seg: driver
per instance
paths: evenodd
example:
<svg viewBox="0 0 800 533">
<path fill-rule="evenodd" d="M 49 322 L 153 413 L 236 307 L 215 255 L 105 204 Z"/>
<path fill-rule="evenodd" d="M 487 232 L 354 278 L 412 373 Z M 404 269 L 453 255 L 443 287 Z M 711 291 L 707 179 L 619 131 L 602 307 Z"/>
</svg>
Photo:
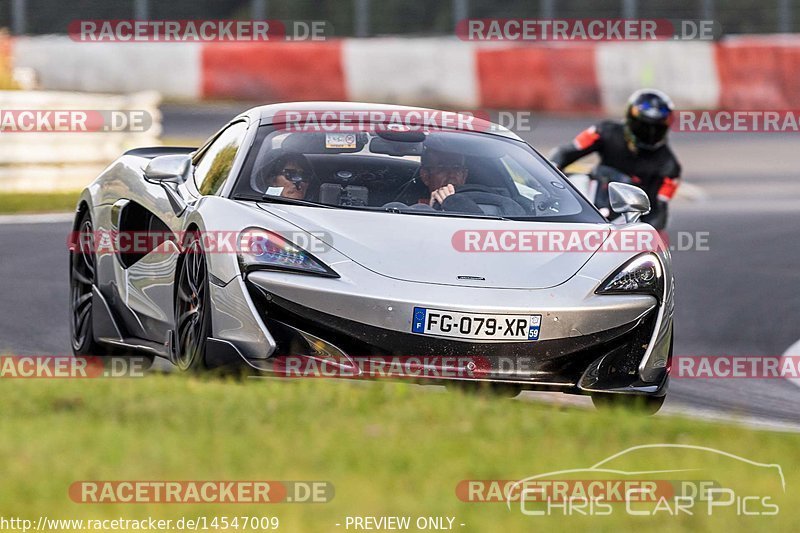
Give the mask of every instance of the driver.
<svg viewBox="0 0 800 533">
<path fill-rule="evenodd" d="M 643 221 L 652 224 L 657 230 L 666 226 L 667 206 L 678 188 L 681 168 L 667 141 L 667 133 L 673 117 L 673 104 L 669 97 L 661 91 L 650 89 L 636 91 L 629 99 L 624 122 L 603 121 L 579 133 L 572 142 L 558 147 L 550 156 L 551 161 L 562 170 L 575 161 L 594 152 L 599 153 L 601 165 L 608 166 L 630 176 L 633 184 L 642 188 L 648 195 L 651 205 L 651 212 L 643 217 Z"/>
<path fill-rule="evenodd" d="M 468 169 L 465 163 L 465 155 L 428 148 L 423 151 L 421 159 L 421 166 L 419 171 L 420 179 L 430 192 L 430 197 L 422 198 L 418 201 L 433 207 L 437 201 L 440 205 L 449 196 L 455 193 L 455 186 L 464 184 L 468 176 Z"/>
</svg>

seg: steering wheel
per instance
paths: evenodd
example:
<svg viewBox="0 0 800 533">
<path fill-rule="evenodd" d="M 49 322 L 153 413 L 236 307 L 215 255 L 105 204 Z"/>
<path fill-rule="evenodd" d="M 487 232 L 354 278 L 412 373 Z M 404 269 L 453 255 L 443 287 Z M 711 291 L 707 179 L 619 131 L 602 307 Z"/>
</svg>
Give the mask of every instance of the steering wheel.
<svg viewBox="0 0 800 533">
<path fill-rule="evenodd" d="M 444 199 L 443 206 L 434 201 L 433 208 L 445 211 L 450 211 L 466 213 L 499 215 L 504 216 L 525 216 L 530 214 L 531 209 L 535 209 L 532 203 L 527 207 L 515 198 L 499 193 L 497 189 L 478 184 L 455 185 L 455 193 Z"/>
<path fill-rule="evenodd" d="M 477 195 L 473 193 L 494 194 L 492 195 L 503 196 L 495 190 L 488 186 L 477 184 L 464 184 L 460 185 L 456 185 L 454 194 L 450 196 L 462 195 L 461 198 L 467 198 L 474 200 Z M 445 210 L 441 204 L 437 201 L 433 202 L 432 207 L 437 210 Z"/>
</svg>

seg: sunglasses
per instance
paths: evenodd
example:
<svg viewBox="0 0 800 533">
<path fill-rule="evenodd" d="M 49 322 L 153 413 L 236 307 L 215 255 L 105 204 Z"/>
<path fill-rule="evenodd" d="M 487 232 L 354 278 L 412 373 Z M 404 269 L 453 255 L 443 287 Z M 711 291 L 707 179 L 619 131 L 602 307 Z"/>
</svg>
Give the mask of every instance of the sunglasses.
<svg viewBox="0 0 800 533">
<path fill-rule="evenodd" d="M 284 176 L 289 180 L 295 183 L 305 181 L 306 177 L 305 172 L 299 169 L 284 169 L 278 174 Z"/>
</svg>

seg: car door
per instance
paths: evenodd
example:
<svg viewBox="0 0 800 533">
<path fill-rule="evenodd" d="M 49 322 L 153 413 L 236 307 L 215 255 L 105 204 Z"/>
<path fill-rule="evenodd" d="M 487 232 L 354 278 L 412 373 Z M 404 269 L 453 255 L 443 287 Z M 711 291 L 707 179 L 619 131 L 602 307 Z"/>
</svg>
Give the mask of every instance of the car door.
<svg viewBox="0 0 800 533">
<path fill-rule="evenodd" d="M 163 186 L 156 186 L 151 196 L 143 198 L 142 205 L 125 207 L 129 213 L 137 214 L 139 220 L 127 226 L 135 232 L 146 232 L 149 249 L 132 257 L 127 261 L 128 307 L 134 312 L 144 338 L 162 344 L 167 342 L 169 333 L 174 325 L 174 275 L 180 251 L 177 241 L 182 235 L 185 217 L 176 214 L 163 187 L 171 187 L 170 183 Z M 247 121 L 240 120 L 226 126 L 197 152 L 194 158 L 192 171 L 194 179 L 178 188 L 180 194 L 187 200 L 194 200 L 192 192 L 204 195 L 217 193 L 229 176 L 233 163 L 247 131 Z M 161 237 L 172 234 L 173 239 Z"/>
</svg>

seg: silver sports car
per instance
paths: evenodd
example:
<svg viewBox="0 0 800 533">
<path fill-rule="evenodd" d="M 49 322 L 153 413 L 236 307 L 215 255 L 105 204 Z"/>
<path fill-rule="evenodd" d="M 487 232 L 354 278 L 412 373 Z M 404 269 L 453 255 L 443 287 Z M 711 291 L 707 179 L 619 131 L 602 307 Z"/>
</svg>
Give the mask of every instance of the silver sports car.
<svg viewBox="0 0 800 533">
<path fill-rule="evenodd" d="M 612 207 L 625 221 L 612 225 L 548 161 L 511 131 L 468 115 L 389 105 L 309 102 L 257 106 L 235 118 L 199 148 L 137 148 L 122 155 L 82 192 L 77 208 L 70 250 L 72 347 L 76 355 L 143 354 L 165 358 L 184 370 L 239 365 L 265 374 L 299 376 L 323 366 L 351 376 L 393 375 L 387 369 L 428 382 L 484 386 L 505 392 L 534 389 L 590 394 L 596 403 L 636 402 L 657 411 L 665 397 L 671 360 L 674 286 L 669 252 L 651 227 L 637 221 L 650 205 L 643 191 L 626 184 L 610 185 Z"/>
</svg>

